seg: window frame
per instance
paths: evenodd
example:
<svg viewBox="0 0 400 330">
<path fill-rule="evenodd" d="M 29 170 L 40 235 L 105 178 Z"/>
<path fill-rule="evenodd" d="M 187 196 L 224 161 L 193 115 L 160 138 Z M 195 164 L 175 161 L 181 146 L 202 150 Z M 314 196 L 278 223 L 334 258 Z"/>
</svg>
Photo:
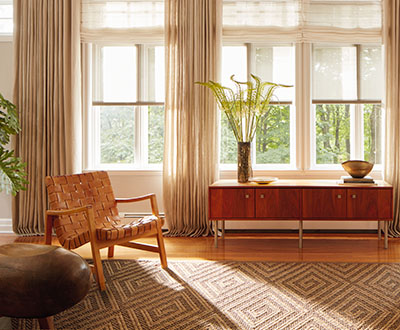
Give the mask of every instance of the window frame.
<svg viewBox="0 0 400 330">
<path fill-rule="evenodd" d="M 295 150 L 295 155 L 294 166 L 275 166 L 271 164 L 265 165 L 257 164 L 253 166 L 254 176 L 274 176 L 279 175 L 280 178 L 290 178 L 297 177 L 319 179 L 339 179 L 344 173 L 341 164 L 315 164 L 316 153 L 314 152 L 315 148 L 315 125 L 312 95 L 312 48 L 313 44 L 324 44 L 320 42 L 309 43 L 305 42 L 293 42 L 295 53 L 295 72 L 294 99 L 292 104 L 295 116 L 293 119 L 295 127 L 295 134 L 291 134 L 291 147 L 294 146 Z M 359 146 L 356 155 L 365 158 L 361 152 L 364 146 L 362 142 L 363 138 L 362 118 L 361 111 L 356 111 L 358 114 L 357 124 L 355 137 Z M 219 164 L 221 179 L 228 179 L 232 177 L 236 171 L 236 164 Z M 337 102 L 338 103 L 351 103 L 361 107 L 364 104 L 382 104 L 382 101 L 374 100 L 359 100 L 349 100 Z M 381 179 L 382 177 L 383 164 L 376 164 L 371 173 L 374 178 Z M 280 44 L 290 44 L 287 42 L 278 43 L 273 41 L 260 42 L 256 40 L 247 44 L 273 46 Z M 246 44 L 243 42 L 233 42 L 231 38 L 228 42 L 224 42 L 222 46 L 241 45 Z M 381 46 L 381 44 L 376 42 L 362 42 L 358 45 L 368 45 Z M 335 45 L 339 46 L 350 44 L 344 42 L 338 43 L 336 41 Z M 382 107 L 383 115 L 383 123 L 385 119 L 385 112 Z M 384 154 L 384 144 L 382 140 L 382 154 Z M 381 130 L 384 137 L 384 132 L 384 123 Z M 361 80 L 357 76 L 357 84 Z M 329 100 L 330 104 L 336 101 Z M 359 55 L 356 60 L 359 62 Z M 357 69 L 359 75 L 359 68 Z"/>
<path fill-rule="evenodd" d="M 146 101 L 145 87 L 148 81 L 148 77 L 146 68 L 147 62 L 146 50 L 152 47 L 164 47 L 163 42 L 149 42 L 147 43 L 100 43 L 84 44 L 82 53 L 84 70 L 83 75 L 83 90 L 84 108 L 86 125 L 86 131 L 84 134 L 85 143 L 84 154 L 84 168 L 97 170 L 138 171 L 144 170 L 157 171 L 162 171 L 162 163 L 158 164 L 154 164 L 148 163 L 148 113 L 144 107 L 151 106 L 164 106 L 164 102 L 152 101 Z M 128 102 L 108 101 L 96 100 L 94 94 L 100 95 L 100 91 L 94 92 L 94 88 L 101 88 L 101 84 L 95 84 L 96 81 L 100 82 L 102 78 L 96 78 L 102 73 L 101 66 L 101 48 L 108 46 L 116 47 L 130 46 L 136 47 L 136 61 L 137 77 L 136 75 L 137 100 Z M 135 121 L 134 162 L 129 164 L 103 163 L 100 162 L 100 131 L 99 112 L 93 108 L 101 106 L 128 106 L 133 108 Z"/>
<path fill-rule="evenodd" d="M 254 176 L 269 175 L 285 178 L 291 177 L 337 179 L 344 173 L 340 164 L 331 164 L 327 165 L 315 164 L 315 137 L 315 126 L 312 95 L 312 43 L 296 42 L 291 43 L 286 41 L 280 43 L 272 41 L 260 42 L 259 40 L 252 42 L 235 42 L 231 40 L 227 42 L 223 42 L 223 46 L 246 46 L 249 50 L 247 58 L 247 64 L 249 68 L 251 49 L 258 46 L 270 47 L 291 44 L 294 48 L 294 65 L 295 69 L 294 98 L 292 102 L 281 102 L 280 104 L 291 103 L 291 127 L 291 133 L 290 137 L 291 149 L 294 149 L 294 156 L 291 150 L 291 164 L 253 164 Z M 147 164 L 142 162 L 137 164 L 95 164 L 93 155 L 94 127 L 93 111 L 91 111 L 92 97 L 91 79 L 92 69 L 92 56 L 89 44 L 83 44 L 84 77 L 83 81 L 84 87 L 84 99 L 86 130 L 84 130 L 84 137 L 86 141 L 84 145 L 84 169 L 102 169 L 114 171 L 134 171 L 138 173 L 152 171 L 162 172 L 162 164 Z M 236 170 L 236 164 L 219 164 L 221 179 L 233 177 Z M 139 107 L 145 105 L 164 105 L 164 102 L 128 102 L 128 105 Z M 376 178 L 382 178 L 382 165 L 378 164 L 373 167 L 372 176 Z M 352 103 L 360 106 L 364 103 L 382 103 L 371 100 L 359 100 L 345 101 L 341 100 L 340 103 Z M 359 148 L 363 149 L 362 137 L 363 131 L 361 126 L 357 128 L 359 133 L 356 137 L 359 141 Z M 141 44 L 151 46 L 164 46 L 162 42 Z M 145 117 L 137 114 L 140 122 L 146 121 Z M 112 46 L 127 46 L 123 43 L 113 43 Z M 142 147 L 140 152 L 143 156 L 143 149 L 147 151 L 147 143 L 146 148 Z M 109 42 L 97 46 L 110 46 Z M 340 46 L 349 43 L 334 43 Z M 116 105 L 127 105 L 124 101 Z M 375 42 L 370 44 L 376 46 L 380 44 Z M 382 127 L 382 134 L 384 134 L 384 124 Z M 367 42 L 360 45 L 370 45 Z M 143 79 L 141 86 L 146 83 Z M 252 71 L 248 69 L 248 75 Z M 335 102 L 329 99 L 329 103 Z M 135 111 L 139 113 L 146 111 Z M 144 134 L 146 139 L 148 134 Z M 323 43 L 314 43 L 319 45 Z M 271 102 L 273 104 L 280 102 Z M 252 152 L 255 153 L 255 147 Z M 103 105 L 98 103 L 94 104 Z"/>
<path fill-rule="evenodd" d="M 350 144 L 350 159 L 364 159 L 364 136 L 363 113 L 362 105 L 367 104 L 377 104 L 382 105 L 382 100 L 375 100 L 363 99 L 360 97 L 361 91 L 361 46 L 383 46 L 376 43 L 367 43 L 365 42 L 356 44 L 342 43 L 332 43 L 328 44 L 317 42 L 308 44 L 310 48 L 309 63 L 310 67 L 309 78 L 310 78 L 309 85 L 311 89 L 310 95 L 312 95 L 313 82 L 312 73 L 313 49 L 314 45 L 329 47 L 356 47 L 356 99 L 331 99 L 327 100 L 310 98 L 310 105 L 308 108 L 310 119 L 310 153 L 309 157 L 310 161 L 309 170 L 338 170 L 343 168 L 340 164 L 317 164 L 316 160 L 317 156 L 316 149 L 316 130 L 315 105 L 320 104 L 349 104 L 354 106 L 350 113 L 350 140 L 355 142 Z M 374 171 L 382 171 L 382 164 L 374 164 Z M 385 112 L 382 106 L 382 122 L 384 123 L 385 117 Z M 382 138 L 381 144 L 382 156 L 384 153 L 384 143 Z M 385 125 L 382 123 L 382 134 L 384 137 L 385 131 Z"/>
<path fill-rule="evenodd" d="M 259 164 L 255 163 L 256 157 L 256 136 L 251 144 L 251 149 L 252 169 L 255 171 L 280 171 L 284 170 L 288 171 L 292 171 L 296 170 L 296 158 L 297 154 L 296 147 L 296 118 L 295 93 L 294 91 L 292 101 L 270 101 L 271 105 L 290 105 L 290 163 L 286 164 Z M 296 43 L 284 42 L 281 43 L 277 42 L 262 42 L 258 41 L 252 42 L 236 42 L 230 41 L 223 43 L 222 47 L 237 46 L 242 46 L 246 47 L 247 61 L 246 60 L 247 74 L 247 80 L 251 79 L 250 74 L 255 71 L 255 56 L 253 56 L 256 47 L 269 47 L 288 46 L 293 47 L 294 53 L 293 64 L 296 69 Z M 219 171 L 236 171 L 237 164 L 219 163 Z M 293 80 L 296 81 L 296 72 Z M 221 118 L 223 115 L 222 111 L 220 111 Z M 295 88 L 296 84 L 292 87 Z"/>
</svg>

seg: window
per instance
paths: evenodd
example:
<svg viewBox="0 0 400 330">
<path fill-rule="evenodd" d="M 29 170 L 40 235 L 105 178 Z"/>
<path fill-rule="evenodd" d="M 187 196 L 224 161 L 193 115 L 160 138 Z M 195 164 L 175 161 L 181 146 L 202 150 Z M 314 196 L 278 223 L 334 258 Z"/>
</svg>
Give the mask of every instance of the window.
<svg viewBox="0 0 400 330">
<path fill-rule="evenodd" d="M 349 159 L 364 159 L 380 165 L 383 157 L 384 111 L 381 106 L 383 79 L 381 44 L 381 3 L 374 0 L 340 1 L 320 0 L 223 0 L 223 39 L 221 81 L 222 85 L 233 86 L 229 78 L 233 73 L 238 81 L 248 80 L 251 72 L 266 81 L 292 85 L 295 87 L 276 89 L 276 97 L 271 104 L 270 111 L 256 132 L 252 147 L 253 170 L 285 170 L 308 175 L 307 171 L 328 170 L 341 169 L 340 162 Z M 82 0 L 81 39 L 90 50 L 85 70 L 87 76 L 85 102 L 87 109 L 87 168 L 138 169 L 161 168 L 163 154 L 164 114 L 164 63 L 163 34 L 164 0 L 127 0 L 122 3 L 106 0 Z M 220 169 L 236 169 L 237 144 L 226 119 L 221 112 Z"/>
<path fill-rule="evenodd" d="M 164 47 L 160 45 L 153 45 L 137 44 L 128 46 L 92 45 L 92 74 L 93 94 L 89 116 L 89 120 L 92 132 L 89 137 L 89 149 L 91 154 L 89 158 L 91 168 L 101 168 L 129 169 L 138 168 L 160 168 L 163 159 L 164 119 Z"/>
<path fill-rule="evenodd" d="M 12 35 L 13 31 L 13 4 L 12 0 L 0 0 L 0 36 Z"/>
<path fill-rule="evenodd" d="M 234 45 L 224 46 L 222 54 L 222 70 L 221 81 L 224 86 L 235 87 L 229 77 L 234 73 L 236 81 L 244 81 L 250 79 L 249 73 L 255 74 L 264 81 L 293 85 L 295 76 L 294 57 L 294 47 L 290 45 L 281 45 L 255 44 Z M 257 130 L 252 149 L 253 151 L 252 157 L 255 169 L 265 167 L 268 163 L 269 167 L 289 168 L 295 166 L 295 144 L 293 139 L 295 135 L 294 106 L 294 92 L 293 88 L 278 88 L 275 93 L 276 97 L 271 103 L 270 110 L 263 119 Z M 221 148 L 220 163 L 229 168 L 226 164 L 237 164 L 237 146 L 236 141 L 225 116 L 221 113 Z"/>
<path fill-rule="evenodd" d="M 295 85 L 293 89 L 277 89 L 278 101 L 271 108 L 272 116 L 259 129 L 253 145 L 253 170 L 288 170 L 288 175 L 297 174 L 311 176 L 338 177 L 334 170 L 342 170 L 340 163 L 350 158 L 368 160 L 378 165 L 382 163 L 384 110 L 381 106 L 383 80 L 381 46 L 382 10 L 381 2 L 372 0 L 343 1 L 321 0 L 223 0 L 223 40 L 226 51 L 222 63 L 228 67 L 222 69 L 223 78 L 233 73 L 244 75 L 245 80 L 251 72 L 260 75 L 263 79 Z M 221 124 L 221 163 L 235 164 L 236 155 L 235 144 L 222 117 Z M 276 56 L 280 50 L 288 52 Z M 279 93 L 292 93 L 285 96 Z M 221 168 L 230 168 L 222 164 Z"/>
<path fill-rule="evenodd" d="M 338 45 L 330 46 L 315 44 L 312 51 L 312 90 L 313 104 L 312 115 L 314 127 L 313 132 L 313 165 L 317 166 L 332 164 L 338 164 L 349 159 L 363 159 L 378 164 L 382 164 L 383 120 L 383 112 L 381 108 L 381 103 L 383 80 L 381 50 L 380 45 L 358 45 L 342 46 Z"/>
<path fill-rule="evenodd" d="M 253 145 L 253 169 L 329 169 L 340 168 L 339 163 L 349 159 L 364 159 L 377 164 L 382 164 L 383 136 L 383 112 L 381 105 L 383 90 L 382 53 L 380 45 L 302 44 L 289 45 L 249 43 L 249 44 L 224 45 L 222 55 L 222 84 L 230 87 L 234 85 L 229 78 L 233 73 L 238 81 L 248 80 L 250 72 L 259 76 L 265 81 L 294 85 L 294 88 L 281 88 L 276 90 L 276 98 L 273 102 L 268 115 L 258 128 Z M 221 148 L 220 161 L 223 168 L 233 168 L 237 158 L 236 142 L 226 118 L 221 116 Z M 298 100 L 294 97 L 296 90 L 300 90 L 303 95 Z M 296 129 L 308 136 L 307 140 L 297 134 Z M 303 70 L 307 63 L 311 63 L 311 71 Z M 301 148 L 305 140 L 310 144 L 310 148 Z M 309 52 L 301 52 L 302 48 L 310 48 Z M 311 97 L 307 99 L 307 90 L 310 90 Z"/>
</svg>

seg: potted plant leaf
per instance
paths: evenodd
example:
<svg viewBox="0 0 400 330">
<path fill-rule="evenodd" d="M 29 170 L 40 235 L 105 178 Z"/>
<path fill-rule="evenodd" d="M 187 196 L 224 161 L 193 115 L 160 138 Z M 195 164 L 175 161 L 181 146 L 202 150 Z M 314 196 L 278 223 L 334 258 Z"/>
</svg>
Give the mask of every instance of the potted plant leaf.
<svg viewBox="0 0 400 330">
<path fill-rule="evenodd" d="M 4 98 L 0 92 L 0 191 L 4 191 L 8 194 L 16 195 L 17 192 L 21 190 L 27 190 L 25 185 L 29 183 L 26 179 L 25 164 L 19 158 L 14 155 L 14 150 L 10 150 L 6 147 L 9 144 L 11 135 L 15 135 L 19 133 L 21 129 L 19 123 L 17 110 L 14 104 Z"/>
<path fill-rule="evenodd" d="M 219 83 L 212 81 L 197 83 L 210 88 L 216 99 L 218 106 L 225 114 L 238 144 L 238 182 L 244 183 L 247 182 L 251 174 L 251 154 L 250 147 L 255 135 L 257 128 L 261 121 L 266 119 L 271 109 L 270 102 L 274 94 L 275 89 L 279 87 L 291 87 L 293 86 L 273 83 L 271 82 L 262 82 L 260 78 L 251 74 L 251 80 L 244 82 L 240 82 L 234 79 L 234 74 L 230 78 L 235 84 L 236 90 L 223 86 Z"/>
</svg>

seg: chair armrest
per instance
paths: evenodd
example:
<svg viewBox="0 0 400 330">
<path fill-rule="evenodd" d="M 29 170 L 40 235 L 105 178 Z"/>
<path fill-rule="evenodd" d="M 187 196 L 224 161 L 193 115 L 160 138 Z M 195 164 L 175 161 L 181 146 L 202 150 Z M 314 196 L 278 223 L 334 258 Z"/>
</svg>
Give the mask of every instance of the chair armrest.
<svg viewBox="0 0 400 330">
<path fill-rule="evenodd" d="M 83 212 L 87 213 L 88 225 L 89 223 L 89 228 L 93 231 L 95 226 L 94 223 L 94 214 L 93 209 L 91 205 L 87 205 L 82 207 L 70 209 L 60 210 L 47 210 L 46 212 L 45 225 L 45 244 L 50 245 L 51 245 L 51 236 L 53 224 L 53 222 L 58 216 L 67 215 Z"/>
<path fill-rule="evenodd" d="M 82 207 L 70 209 L 60 210 L 48 210 L 47 209 L 46 214 L 50 216 L 55 216 L 68 215 L 76 213 L 85 212 L 90 208 L 92 208 L 92 206 L 84 206 Z"/>
<path fill-rule="evenodd" d="M 151 197 L 156 195 L 153 193 L 149 194 L 135 197 L 127 198 L 115 198 L 115 201 L 118 203 L 124 203 L 137 202 L 149 199 L 153 198 Z"/>
<path fill-rule="evenodd" d="M 146 195 L 130 198 L 117 198 L 114 200 L 118 203 L 122 203 L 137 202 L 145 200 L 150 200 L 152 212 L 152 214 L 159 218 L 159 213 L 158 209 L 156 195 L 153 193 L 151 193 Z"/>
</svg>

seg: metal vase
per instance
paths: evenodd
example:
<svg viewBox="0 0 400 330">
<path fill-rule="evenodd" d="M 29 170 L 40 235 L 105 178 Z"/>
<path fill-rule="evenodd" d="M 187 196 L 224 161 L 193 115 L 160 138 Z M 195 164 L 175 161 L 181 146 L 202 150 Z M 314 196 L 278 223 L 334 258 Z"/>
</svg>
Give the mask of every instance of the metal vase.
<svg viewBox="0 0 400 330">
<path fill-rule="evenodd" d="M 238 181 L 240 183 L 244 183 L 248 182 L 250 177 L 251 177 L 252 172 L 251 161 L 251 143 L 249 142 L 238 142 L 238 155 L 237 159 L 238 163 L 238 171 L 237 169 Z"/>
</svg>

